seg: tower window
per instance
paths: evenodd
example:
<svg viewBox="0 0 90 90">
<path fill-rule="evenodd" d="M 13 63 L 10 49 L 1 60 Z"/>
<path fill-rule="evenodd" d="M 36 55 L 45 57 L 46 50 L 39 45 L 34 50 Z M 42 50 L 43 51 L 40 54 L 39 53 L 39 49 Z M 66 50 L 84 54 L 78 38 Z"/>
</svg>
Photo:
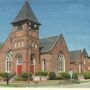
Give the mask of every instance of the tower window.
<svg viewBox="0 0 90 90">
<path fill-rule="evenodd" d="M 84 58 L 84 64 L 86 64 L 86 60 Z"/>
<path fill-rule="evenodd" d="M 15 48 L 17 48 L 17 43 L 15 41 Z"/>
<path fill-rule="evenodd" d="M 17 29 L 18 30 L 22 30 L 22 25 L 19 25 Z"/>
<path fill-rule="evenodd" d="M 24 46 L 24 42 L 22 40 L 22 48 Z"/>
<path fill-rule="evenodd" d="M 32 47 L 34 47 L 34 41 L 32 41 Z"/>
<path fill-rule="evenodd" d="M 34 25 L 34 28 L 38 27 L 36 26 L 38 25 Z"/>
<path fill-rule="evenodd" d="M 20 47 L 20 42 L 18 42 L 18 47 Z"/>
<path fill-rule="evenodd" d="M 35 48 L 37 48 L 38 47 L 36 43 Z"/>
</svg>

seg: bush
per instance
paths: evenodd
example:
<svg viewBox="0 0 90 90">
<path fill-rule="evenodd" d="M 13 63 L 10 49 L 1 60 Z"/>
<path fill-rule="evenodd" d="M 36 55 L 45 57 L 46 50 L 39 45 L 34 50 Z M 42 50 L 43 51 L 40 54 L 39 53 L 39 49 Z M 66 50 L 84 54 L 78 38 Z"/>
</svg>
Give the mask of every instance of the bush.
<svg viewBox="0 0 90 90">
<path fill-rule="evenodd" d="M 21 74 L 21 78 L 23 79 L 27 79 L 28 77 L 28 73 L 24 72 Z M 30 72 L 29 75 L 30 79 L 32 75 Z"/>
<path fill-rule="evenodd" d="M 61 73 L 57 73 L 56 78 L 56 80 L 62 80 L 62 77 Z"/>
<path fill-rule="evenodd" d="M 70 77 L 69 73 L 65 72 L 63 72 L 61 73 L 62 79 L 68 80 L 66 79 L 70 79 Z"/>
<path fill-rule="evenodd" d="M 74 72 L 72 76 L 72 79 L 78 79 L 78 73 Z"/>
<path fill-rule="evenodd" d="M 5 72 L 4 73 L 0 73 L 0 76 L 4 78 L 5 80 L 7 78 L 9 74 Z"/>
<path fill-rule="evenodd" d="M 84 79 L 90 79 L 90 72 L 86 72 L 85 74 L 84 72 Z"/>
<path fill-rule="evenodd" d="M 45 71 L 42 71 L 41 74 L 41 76 L 47 76 L 49 74 Z"/>
<path fill-rule="evenodd" d="M 49 80 L 55 80 L 56 78 L 56 73 L 54 72 L 50 72 L 49 75 Z"/>
<path fill-rule="evenodd" d="M 35 72 L 35 76 L 41 76 L 41 73 L 39 72 Z"/>
<path fill-rule="evenodd" d="M 35 76 L 47 76 L 49 74 L 45 71 L 40 71 L 42 72 L 37 72 L 36 71 Z"/>
<path fill-rule="evenodd" d="M 69 73 L 65 72 L 61 72 L 59 73 L 58 73 L 56 78 L 57 80 L 61 80 L 65 79 L 66 80 L 70 79 L 70 77 Z"/>
<path fill-rule="evenodd" d="M 61 74 L 57 74 L 56 76 L 56 80 L 62 80 L 62 78 Z"/>
</svg>

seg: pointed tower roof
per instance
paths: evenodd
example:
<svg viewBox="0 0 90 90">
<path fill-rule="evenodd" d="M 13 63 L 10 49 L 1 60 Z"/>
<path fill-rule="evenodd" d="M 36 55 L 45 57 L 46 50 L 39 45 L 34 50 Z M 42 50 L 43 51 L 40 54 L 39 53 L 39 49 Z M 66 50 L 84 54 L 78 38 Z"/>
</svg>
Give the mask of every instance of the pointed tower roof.
<svg viewBox="0 0 90 90">
<path fill-rule="evenodd" d="M 13 24 L 14 24 L 21 21 L 25 20 L 29 20 L 37 24 L 40 24 L 35 15 L 33 12 L 28 0 L 26 0 L 23 6 L 18 14 L 12 23 Z"/>
</svg>

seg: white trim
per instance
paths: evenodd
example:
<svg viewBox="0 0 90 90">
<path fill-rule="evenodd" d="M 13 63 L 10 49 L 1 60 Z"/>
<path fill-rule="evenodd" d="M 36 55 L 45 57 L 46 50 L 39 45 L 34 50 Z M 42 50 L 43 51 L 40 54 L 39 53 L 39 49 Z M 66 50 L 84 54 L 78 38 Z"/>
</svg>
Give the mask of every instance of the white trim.
<svg viewBox="0 0 90 90">
<path fill-rule="evenodd" d="M 42 71 L 45 71 L 45 67 L 46 69 L 45 65 L 46 61 L 47 60 L 43 59 L 41 64 L 42 68 Z"/>
<path fill-rule="evenodd" d="M 18 64 L 18 58 L 17 56 L 16 65 L 16 75 L 18 75 L 18 70 L 17 72 L 18 67 L 17 69 L 18 65 L 23 65 L 23 61 L 22 57 L 21 56 L 22 62 L 22 63 Z"/>
<path fill-rule="evenodd" d="M 8 73 L 12 72 L 10 71 L 11 70 L 11 66 L 9 66 L 11 63 L 12 62 L 12 52 L 11 51 L 9 51 L 6 56 L 6 61 L 5 62 L 6 65 L 5 65 L 5 70 Z M 8 67 L 7 66 L 8 66 Z"/>
<path fill-rule="evenodd" d="M 15 48 L 17 48 L 17 43 L 15 41 Z"/>
<path fill-rule="evenodd" d="M 79 64 L 79 73 L 81 73 L 81 64 Z"/>
<path fill-rule="evenodd" d="M 58 58 L 58 71 L 61 72 L 65 72 L 65 59 L 63 53 L 61 52 Z M 61 66 L 61 62 L 63 62 L 63 70 L 61 70 L 61 68 L 59 67 L 61 67 L 60 64 Z"/>
<path fill-rule="evenodd" d="M 24 42 L 22 40 L 22 48 L 24 46 Z"/>
</svg>

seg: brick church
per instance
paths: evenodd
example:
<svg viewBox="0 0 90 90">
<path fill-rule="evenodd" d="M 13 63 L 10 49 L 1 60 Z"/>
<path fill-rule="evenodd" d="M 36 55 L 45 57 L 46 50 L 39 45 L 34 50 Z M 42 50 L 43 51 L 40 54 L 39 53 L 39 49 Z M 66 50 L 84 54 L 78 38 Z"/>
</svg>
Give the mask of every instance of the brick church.
<svg viewBox="0 0 90 90">
<path fill-rule="evenodd" d="M 32 10 L 30 5 L 28 1 L 25 1 L 24 5 L 23 6 L 18 14 L 12 23 L 13 29 L 9 35 L 7 39 L 3 45 L 0 50 L 0 72 L 15 73 L 18 75 L 19 75 L 23 72 L 31 72 L 32 74 L 36 74 L 34 73 L 39 71 L 56 72 L 67 72 L 71 70 L 77 72 L 81 73 L 83 72 L 90 71 L 90 58 L 87 53 L 86 49 L 81 50 L 69 51 L 63 35 L 63 34 L 57 36 L 49 37 L 41 39 L 39 39 L 39 28 L 41 24 L 40 24 Z"/>
</svg>

